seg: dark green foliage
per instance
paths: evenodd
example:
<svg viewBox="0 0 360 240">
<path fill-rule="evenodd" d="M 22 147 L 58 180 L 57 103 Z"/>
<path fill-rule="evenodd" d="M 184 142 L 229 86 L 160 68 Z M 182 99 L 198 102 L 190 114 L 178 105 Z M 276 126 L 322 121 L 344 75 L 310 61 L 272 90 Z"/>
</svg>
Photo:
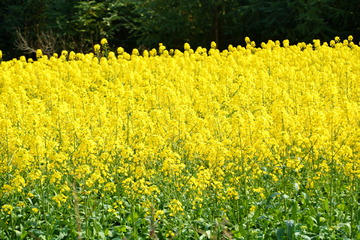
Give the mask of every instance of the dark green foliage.
<svg viewBox="0 0 360 240">
<path fill-rule="evenodd" d="M 289 39 L 291 43 L 304 42 L 310 42 L 314 39 L 319 39 L 322 41 L 329 41 L 336 36 L 340 36 L 343 40 L 352 34 L 356 39 L 359 35 L 359 13 L 360 1 L 310 0 L 305 1 L 301 0 L 273 1 L 255 0 L 248 0 L 241 3 L 234 7 L 234 11 L 229 13 L 227 25 L 223 28 L 227 30 L 225 33 L 234 42 L 243 41 L 244 34 L 259 42 L 264 41 L 265 43 L 268 39 L 277 40 Z"/>
<path fill-rule="evenodd" d="M 64 49 L 79 52 L 88 52 L 92 50 L 93 45 L 100 42 L 101 38 L 106 37 L 112 50 L 120 46 L 124 47 L 126 51 L 130 51 L 134 48 L 149 48 L 158 47 L 158 43 L 162 43 L 169 48 L 181 48 L 185 42 L 189 42 L 192 47 L 202 46 L 208 48 L 211 41 L 216 41 L 220 49 L 224 49 L 230 44 L 244 44 L 244 39 L 247 35 L 259 45 L 262 41 L 290 39 L 290 43 L 305 42 L 309 43 L 314 39 L 328 41 L 337 36 L 343 39 L 350 35 L 354 36 L 355 40 L 360 38 L 359 27 L 359 19 L 360 1 L 344 0 L 340 1 L 330 0 L 273 0 L 269 1 L 261 0 L 196 0 L 192 1 L 176 0 L 172 1 L 164 0 L 93 0 L 89 1 L 79 0 L 68 1 L 62 0 L 0 0 L 0 48 L 4 53 L 4 60 L 31 52 L 36 48 L 41 48 L 46 53 L 57 51 Z M 30 47 L 30 51 L 13 44 L 19 39 L 18 29 Z"/>
<path fill-rule="evenodd" d="M 11 57 L 15 57 L 15 53 L 16 54 L 22 53 L 16 49 L 13 44 L 17 40 L 16 34 L 16 30 L 22 30 L 31 38 L 36 38 L 36 30 L 44 27 L 43 13 L 45 10 L 45 0 L 31 0 L 27 1 L 15 0 L 0 0 L 0 49 L 4 50 L 4 59 L 8 59 Z"/>
<path fill-rule="evenodd" d="M 38 0 L 18 1 L 0 0 L 0 38 L 0 49 L 4 50 L 4 59 L 10 59 L 21 54 L 28 53 L 33 53 L 37 48 L 41 48 L 43 52 L 49 55 L 53 52 L 59 52 L 64 49 L 79 52 L 88 52 L 92 50 L 94 44 L 99 43 L 102 37 L 108 38 L 110 46 L 116 47 L 121 45 L 129 48 L 133 48 L 137 46 L 134 39 L 130 37 L 129 30 L 132 21 L 135 17 L 132 13 L 134 6 L 131 2 L 114 0 L 92 1 L 86 1 L 76 0 L 72 1 L 58 0 Z M 19 41 L 19 31 L 25 41 Z M 13 45 L 17 43 L 21 43 L 22 48 Z M 27 42 L 29 49 L 25 50 L 25 46 Z"/>
<path fill-rule="evenodd" d="M 136 28 L 133 34 L 138 37 L 138 43 L 147 46 L 156 47 L 160 42 L 167 46 L 177 48 L 182 48 L 184 42 L 188 42 L 192 45 L 196 46 L 203 45 L 208 45 L 207 39 L 211 39 L 213 36 L 212 32 L 213 24 L 212 24 L 215 11 L 214 1 L 206 1 L 202 0 L 192 1 L 186 1 L 176 0 L 172 1 L 164 0 L 160 0 L 156 1 L 139 1 L 135 11 L 139 17 L 136 20 Z"/>
</svg>

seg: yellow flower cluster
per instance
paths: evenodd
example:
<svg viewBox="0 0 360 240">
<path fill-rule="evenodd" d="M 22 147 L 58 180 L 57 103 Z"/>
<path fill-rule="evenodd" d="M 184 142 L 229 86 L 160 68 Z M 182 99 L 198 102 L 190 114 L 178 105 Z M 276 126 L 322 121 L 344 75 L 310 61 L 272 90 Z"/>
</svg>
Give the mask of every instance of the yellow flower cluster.
<svg viewBox="0 0 360 240">
<path fill-rule="evenodd" d="M 35 214 L 39 212 L 39 209 L 35 208 L 32 208 L 32 210 Z"/>
<path fill-rule="evenodd" d="M 66 202 L 68 197 L 61 193 L 57 195 L 52 198 L 52 200 L 54 200 L 57 204 L 59 208 L 63 202 L 64 203 Z"/>
<path fill-rule="evenodd" d="M 173 216 L 178 213 L 182 213 L 184 210 L 182 206 L 182 203 L 178 200 L 174 199 L 170 202 L 169 207 L 171 211 L 170 216 Z"/>
<path fill-rule="evenodd" d="M 11 214 L 12 210 L 13 212 L 13 207 L 11 205 L 5 204 L 7 205 L 3 205 L 1 209 L 2 212 L 6 212 L 7 214 Z"/>
<path fill-rule="evenodd" d="M 349 40 L 336 39 L 329 44 L 316 40 L 311 44 L 290 45 L 289 40 L 263 43 L 259 47 L 247 37 L 246 47 L 230 45 L 228 49 L 219 52 L 214 41 L 209 50 L 200 47 L 194 50 L 186 43 L 184 47 L 185 51 L 175 50 L 168 51 L 165 46 L 141 53 L 136 49 L 130 54 L 120 47 L 116 53 L 105 51 L 99 55 L 101 48 L 108 45 L 106 39 L 94 47 L 95 53 L 85 54 L 64 51 L 60 56 L 56 54 L 48 59 L 40 50 L 36 53 L 38 61 L 24 59 L 0 62 L 0 175 L 12 176 L 0 180 L 0 195 L 15 194 L 39 185 L 55 186 L 51 200 L 60 207 L 72 193 L 68 186 L 68 179 L 73 179 L 82 184 L 82 193 L 99 193 L 115 194 L 119 191 L 131 200 L 144 201 L 162 194 L 175 194 L 163 192 L 167 185 L 175 192 L 188 195 L 189 204 L 213 197 L 220 199 L 238 199 L 240 194 L 252 191 L 264 198 L 265 186 L 252 186 L 251 182 L 263 179 L 275 183 L 281 180 L 285 174 L 289 174 L 309 189 L 316 187 L 318 180 L 329 178 L 334 171 L 342 172 L 349 179 L 360 178 L 360 170 L 358 154 L 360 147 L 359 121 L 360 117 L 360 47 Z M 184 211 L 185 201 L 172 199 L 166 204 L 173 214 Z M 12 212 L 9 204 L 2 207 L 5 212 Z M 300 174 L 305 170 L 314 173 L 307 175 Z M 159 219 L 163 212 L 156 212 Z"/>
</svg>

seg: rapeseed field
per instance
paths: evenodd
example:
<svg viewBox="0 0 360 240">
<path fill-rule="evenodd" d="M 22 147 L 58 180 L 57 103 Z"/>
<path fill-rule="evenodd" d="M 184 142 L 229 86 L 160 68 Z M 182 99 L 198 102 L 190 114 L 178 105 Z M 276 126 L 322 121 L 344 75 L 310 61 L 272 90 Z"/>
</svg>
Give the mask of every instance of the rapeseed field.
<svg viewBox="0 0 360 240">
<path fill-rule="evenodd" d="M 247 37 L 245 46 L 231 46 L 220 52 L 213 41 L 209 49 L 199 47 L 195 50 L 188 44 L 184 44 L 184 51 L 168 49 L 160 43 L 159 48 L 141 53 L 135 48 L 130 54 L 120 47 L 114 52 L 110 51 L 106 38 L 94 47 L 94 53 L 85 54 L 63 51 L 50 57 L 38 50 L 36 60 L 21 58 L 0 63 L 0 239 L 254 239 L 360 239 L 360 159 L 360 48 L 350 36 L 347 40 L 336 39 L 327 44 L 316 40 L 311 44 L 300 43 L 292 46 L 288 40 L 263 43 L 258 47 Z"/>
</svg>

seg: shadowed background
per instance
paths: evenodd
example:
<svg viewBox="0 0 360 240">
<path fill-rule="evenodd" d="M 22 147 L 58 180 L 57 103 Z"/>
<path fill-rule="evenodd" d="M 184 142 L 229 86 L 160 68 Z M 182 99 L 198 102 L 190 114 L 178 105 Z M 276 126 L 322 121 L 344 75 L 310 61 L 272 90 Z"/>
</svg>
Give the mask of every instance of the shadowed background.
<svg viewBox="0 0 360 240">
<path fill-rule="evenodd" d="M 3 59 L 7 60 L 25 55 L 34 58 L 36 49 L 41 48 L 44 54 L 51 55 L 62 50 L 69 50 L 86 53 L 92 50 L 94 44 L 99 43 L 102 38 L 107 38 L 112 51 L 120 46 L 129 52 L 134 48 L 145 49 L 157 48 L 159 43 L 163 43 L 168 49 L 177 48 L 182 50 L 184 42 L 189 42 L 193 48 L 199 46 L 210 48 L 210 41 L 216 41 L 220 50 L 227 48 L 229 44 L 235 45 L 245 45 L 244 38 L 248 35 L 259 47 L 261 42 L 289 39 L 291 44 L 302 42 L 311 43 L 314 38 L 323 41 L 329 41 L 338 35 L 342 40 L 350 35 L 354 36 L 355 43 L 360 40 L 359 31 L 359 13 L 360 1 L 340 0 L 274 0 L 270 1 L 256 0 L 141 0 L 96 0 L 92 1 L 76 0 L 0 0 L 0 48 L 3 52 Z"/>
</svg>

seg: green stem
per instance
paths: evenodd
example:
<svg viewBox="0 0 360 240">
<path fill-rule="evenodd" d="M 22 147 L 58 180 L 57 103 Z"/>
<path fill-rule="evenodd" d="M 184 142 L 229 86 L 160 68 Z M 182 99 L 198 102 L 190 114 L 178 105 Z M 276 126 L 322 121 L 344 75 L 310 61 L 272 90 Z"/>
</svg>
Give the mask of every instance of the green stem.
<svg viewBox="0 0 360 240">
<path fill-rule="evenodd" d="M 134 197 L 132 197 L 131 204 L 131 213 L 132 217 L 133 229 L 133 234 L 134 238 L 136 235 L 136 231 L 137 233 L 136 229 L 136 225 L 134 219 L 134 212 L 135 214 L 134 205 Z"/>
<path fill-rule="evenodd" d="M 286 167 L 283 161 L 283 190 L 284 188 L 283 192 L 284 190 L 283 194 L 286 194 L 286 179 L 285 177 L 286 173 L 286 169 L 285 169 Z M 284 207 L 286 219 L 288 220 L 289 218 L 287 209 L 287 205 L 286 198 L 284 198 Z"/>
<path fill-rule="evenodd" d="M 11 211 L 10 216 L 11 222 L 12 230 L 11 234 L 13 239 L 15 239 L 15 228 L 13 218 L 13 214 Z"/>
</svg>

